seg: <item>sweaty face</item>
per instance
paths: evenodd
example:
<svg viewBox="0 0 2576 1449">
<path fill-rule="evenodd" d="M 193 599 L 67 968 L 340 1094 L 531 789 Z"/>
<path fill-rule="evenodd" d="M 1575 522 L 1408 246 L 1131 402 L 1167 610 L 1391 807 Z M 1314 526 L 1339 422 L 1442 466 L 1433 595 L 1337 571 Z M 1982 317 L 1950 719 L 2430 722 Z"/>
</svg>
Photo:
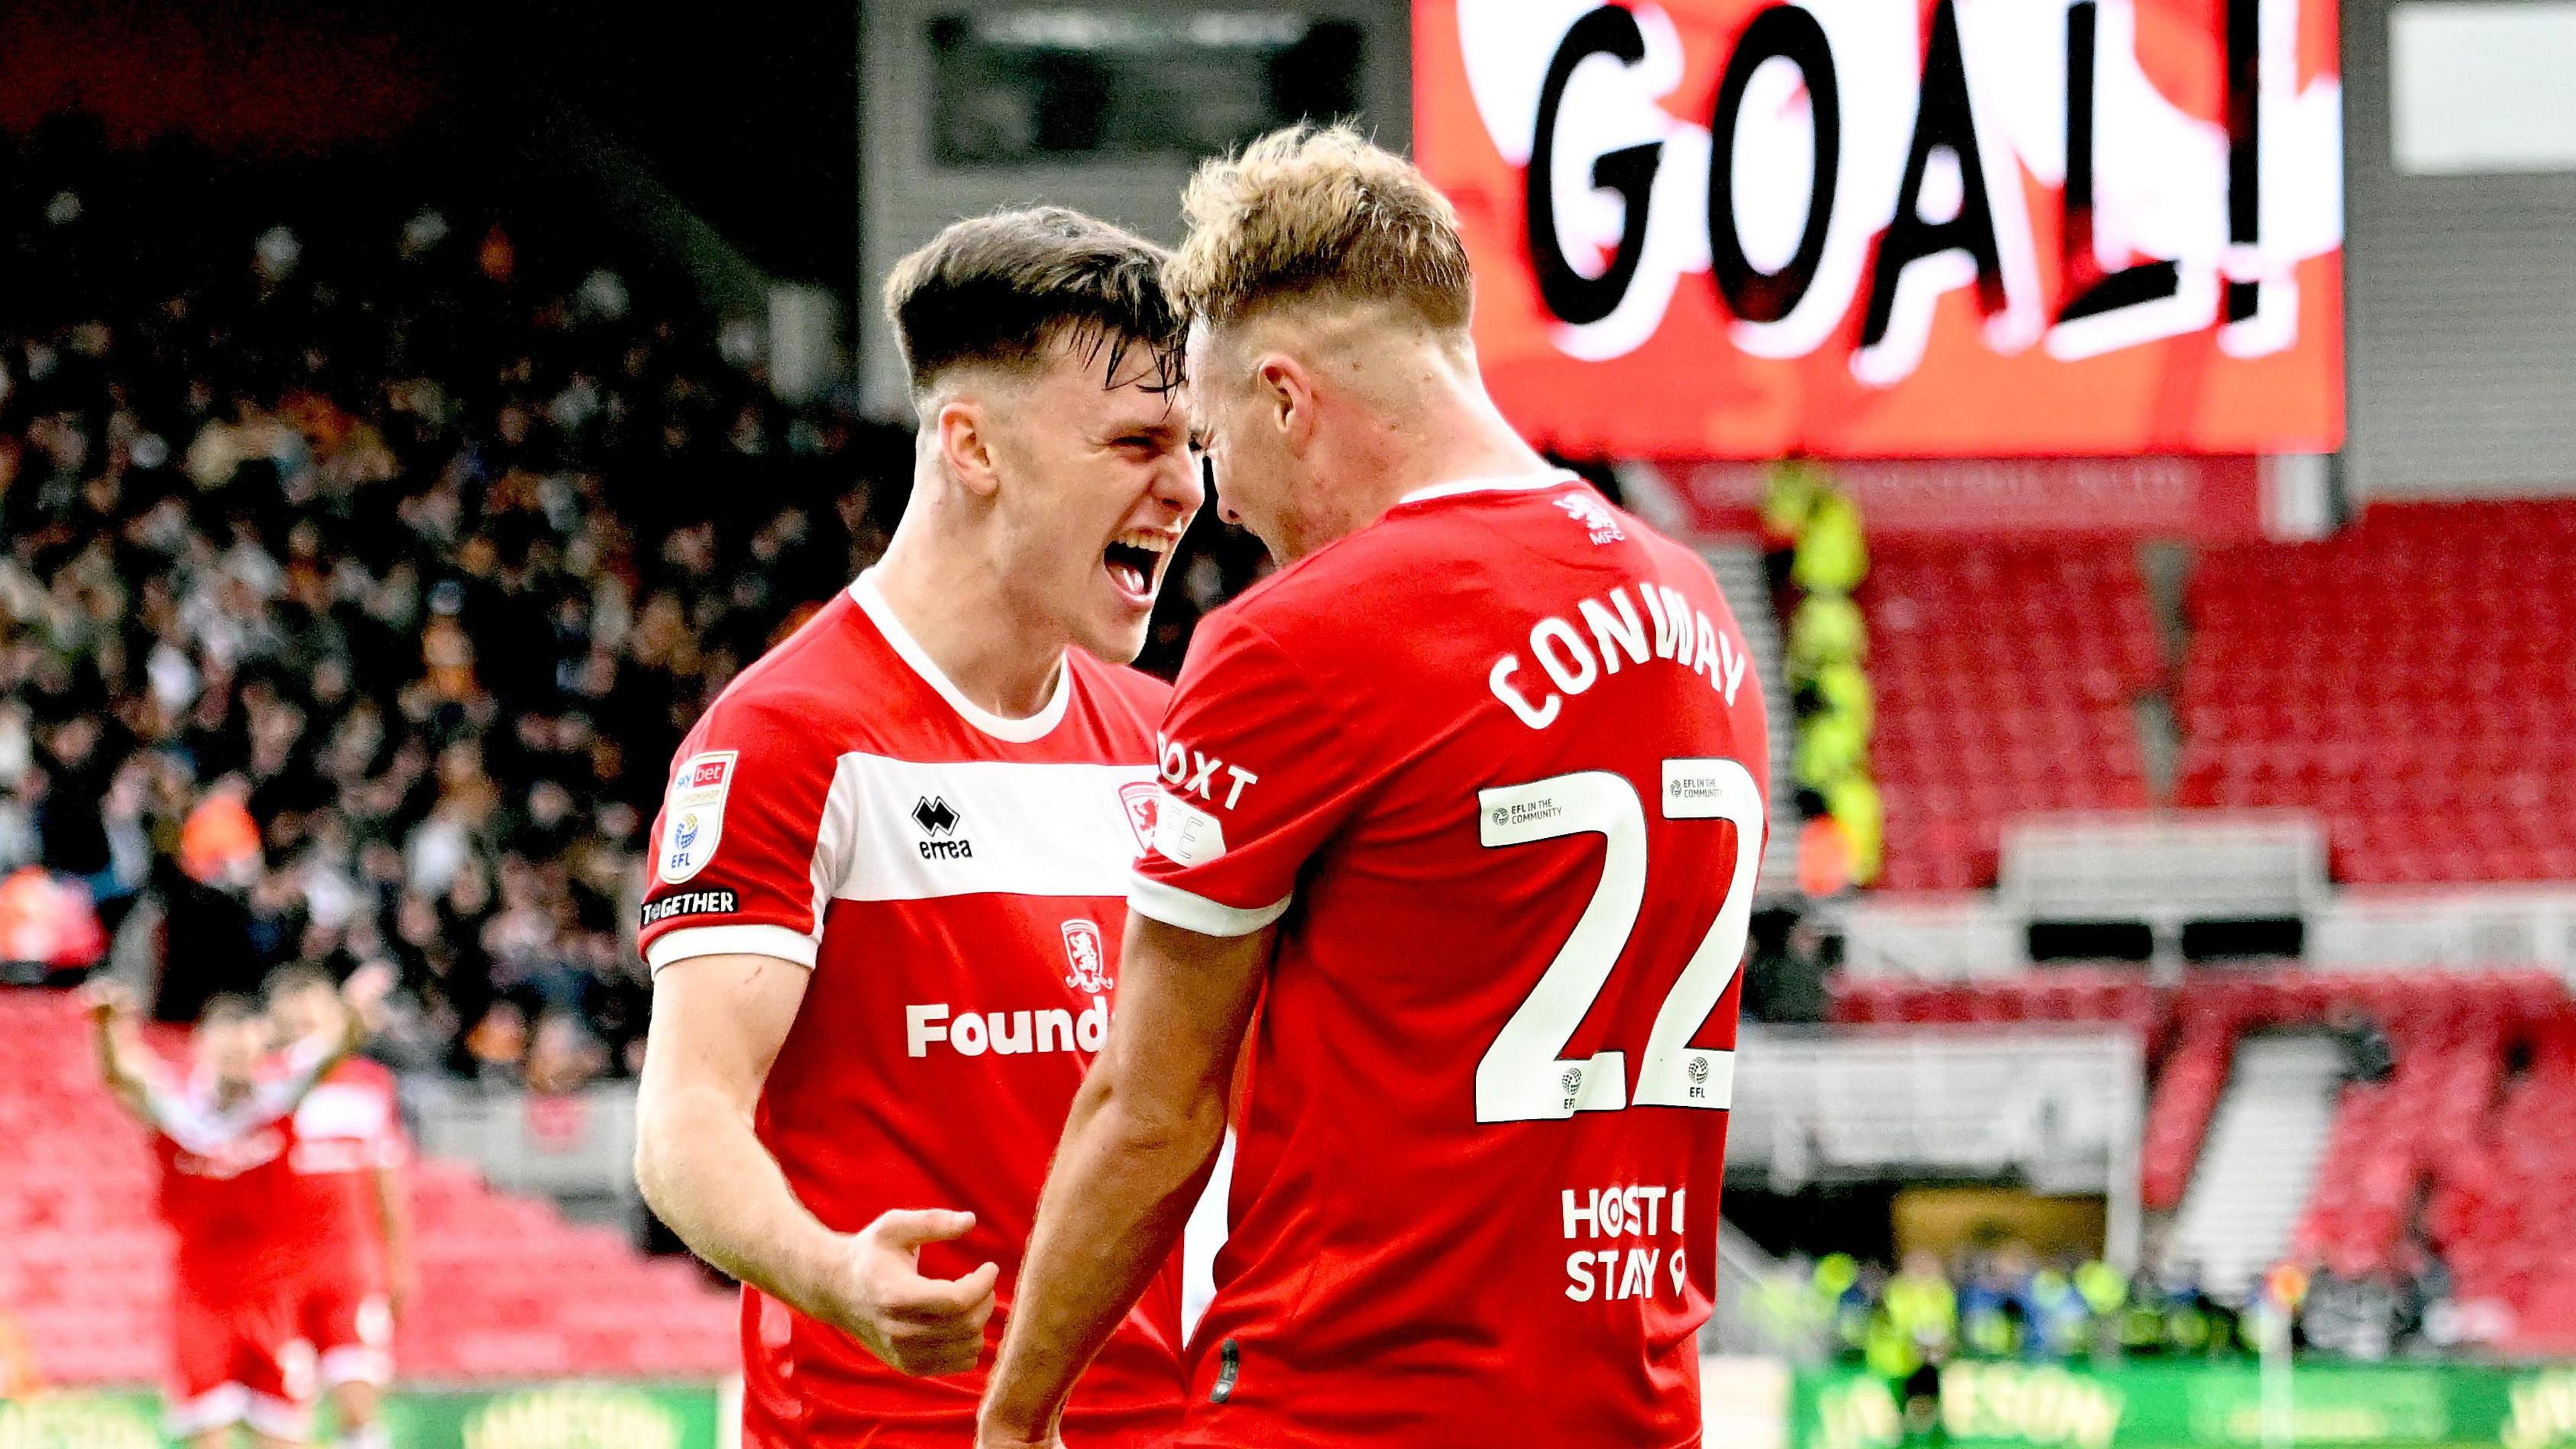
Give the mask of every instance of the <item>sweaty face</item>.
<svg viewBox="0 0 2576 1449">
<path fill-rule="evenodd" d="M 1005 570 L 1031 613 L 1057 620 L 1074 643 L 1103 660 L 1132 661 L 1144 643 L 1155 599 L 1171 554 L 1203 498 L 1185 397 L 1166 385 L 1155 358 L 1142 346 L 1130 346 L 1112 378 L 1107 351 L 1057 344 L 1046 365 L 990 410 Z"/>
<path fill-rule="evenodd" d="M 1242 350 L 1201 323 L 1192 326 L 1187 343 L 1187 367 L 1206 445 L 1220 516 L 1258 536 L 1273 556 L 1284 562 L 1300 556 L 1293 503 L 1299 466 L 1285 439 L 1268 390 L 1259 385 Z"/>
</svg>

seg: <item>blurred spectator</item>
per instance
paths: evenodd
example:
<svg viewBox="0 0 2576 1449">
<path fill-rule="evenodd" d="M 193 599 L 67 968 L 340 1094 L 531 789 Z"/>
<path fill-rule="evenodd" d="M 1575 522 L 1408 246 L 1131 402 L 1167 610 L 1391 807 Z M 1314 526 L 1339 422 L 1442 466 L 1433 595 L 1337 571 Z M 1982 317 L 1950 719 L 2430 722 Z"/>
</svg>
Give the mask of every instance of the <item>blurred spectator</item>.
<svg viewBox="0 0 2576 1449">
<path fill-rule="evenodd" d="M 2389 1080 L 2395 1073 L 2396 1064 L 2394 1047 L 2386 1031 L 2374 1017 L 2347 1005 L 2338 1010 L 2330 1024 L 2342 1053 L 2344 1075 L 2348 1081 L 2356 1083 L 2380 1083 Z"/>
<path fill-rule="evenodd" d="M 78 882 L 62 880 L 37 867 L 27 865 L 0 880 L 0 965 L 31 968 L 36 976 L 51 970 L 92 965 L 104 954 L 106 940 L 88 894 Z"/>
<path fill-rule="evenodd" d="M 529 1054 L 530 1036 L 525 1013 L 515 1001 L 506 998 L 490 1002 L 463 1041 L 464 1050 L 469 1066 L 468 1075 L 487 1088 L 514 1089 L 525 1085 L 525 1070 Z"/>
<path fill-rule="evenodd" d="M 1831 1357 L 1864 1365 L 1900 1389 L 1910 1416 L 1926 1397 L 1937 1407 L 1939 1369 L 1957 1358 L 2064 1362 L 2121 1355 L 2163 1357 L 2234 1357 L 2255 1352 L 2252 1322 L 2241 1307 L 2212 1297 L 2188 1266 L 2126 1274 L 2103 1260 L 2041 1259 L 2019 1244 L 2004 1242 L 1965 1252 L 1953 1263 L 1919 1250 L 1897 1272 L 1841 1254 L 1785 1261 L 1779 1274 L 1757 1283 L 1747 1305 L 1752 1323 L 1777 1352 L 1803 1363 Z M 2297 1343 L 2302 1351 L 2376 1361 L 2416 1346 L 2438 1349 L 2492 1334 L 2492 1324 L 2467 1323 L 2451 1295 L 2448 1271 L 2421 1243 L 2411 1243 L 2388 1263 L 2344 1272 L 2318 1267 L 2297 1304 Z"/>
<path fill-rule="evenodd" d="M 600 1078 L 605 1064 L 601 1048 L 578 1017 L 557 1010 L 540 1019 L 528 1050 L 525 1073 L 528 1090 L 543 1095 L 570 1095 Z"/>
<path fill-rule="evenodd" d="M 96 151 L 0 157 L 0 254 L 46 283 L 0 297 L 0 868 L 40 872 L 0 899 L 20 950 L 41 884 L 87 945 L 46 959 L 91 960 L 128 923 L 162 958 L 159 1012 L 173 1020 L 291 960 L 346 972 L 382 960 L 402 976 L 395 1049 L 492 1081 L 567 1081 L 630 1069 L 650 986 L 630 947 L 639 855 L 672 750 L 714 691 L 875 555 L 911 470 L 907 436 L 775 401 L 757 371 L 720 355 L 716 320 L 664 279 L 593 254 L 549 256 L 499 218 L 366 200 L 368 177 L 287 186 L 166 151 L 138 158 Z M 162 218 L 176 177 L 191 178 L 184 241 Z M 1231 583 L 1222 568 L 1190 575 L 1209 603 Z"/>
</svg>

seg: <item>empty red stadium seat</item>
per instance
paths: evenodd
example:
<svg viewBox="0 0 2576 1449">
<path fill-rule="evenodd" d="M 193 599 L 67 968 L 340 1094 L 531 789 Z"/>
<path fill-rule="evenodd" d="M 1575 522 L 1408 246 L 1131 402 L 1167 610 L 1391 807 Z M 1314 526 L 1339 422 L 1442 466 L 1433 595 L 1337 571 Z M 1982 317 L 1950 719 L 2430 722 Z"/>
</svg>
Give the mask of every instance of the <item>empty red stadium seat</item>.
<svg viewBox="0 0 2576 1449">
<path fill-rule="evenodd" d="M 2183 805 L 2303 806 L 2329 817 L 2332 867 L 2339 880 L 2396 884 L 2570 878 L 2576 870 L 2576 734 L 2562 724 L 2576 706 L 2576 673 L 2564 664 L 2571 590 L 2576 590 L 2576 503 L 2374 504 L 2356 525 L 2319 544 L 2248 543 L 2204 551 L 2188 594 L 2194 634 L 2177 708 L 2186 736 L 2177 795 Z"/>
<path fill-rule="evenodd" d="M 2148 800 L 2129 702 L 2160 679 L 2165 665 L 2142 583 L 2128 545 L 2093 541 L 1992 544 L 1975 548 L 1894 539 L 1874 542 L 1872 575 L 1859 596 L 1871 623 L 1870 673 L 1880 703 L 1871 755 L 1886 807 L 1884 888 L 1899 890 L 1954 890 L 1992 885 L 2003 820 L 2022 813 L 2145 806 Z"/>
</svg>

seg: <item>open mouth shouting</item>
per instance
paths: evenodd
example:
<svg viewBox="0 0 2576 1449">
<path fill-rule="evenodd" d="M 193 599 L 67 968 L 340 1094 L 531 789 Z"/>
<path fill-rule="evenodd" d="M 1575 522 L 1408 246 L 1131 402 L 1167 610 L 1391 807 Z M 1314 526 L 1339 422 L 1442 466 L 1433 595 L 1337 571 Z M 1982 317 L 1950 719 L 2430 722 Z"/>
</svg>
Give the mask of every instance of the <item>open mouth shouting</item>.
<svg viewBox="0 0 2576 1449">
<path fill-rule="evenodd" d="M 1114 588 L 1131 607 L 1150 610 L 1163 572 L 1179 535 L 1150 529 L 1130 528 L 1120 531 L 1103 549 L 1104 568 Z"/>
</svg>

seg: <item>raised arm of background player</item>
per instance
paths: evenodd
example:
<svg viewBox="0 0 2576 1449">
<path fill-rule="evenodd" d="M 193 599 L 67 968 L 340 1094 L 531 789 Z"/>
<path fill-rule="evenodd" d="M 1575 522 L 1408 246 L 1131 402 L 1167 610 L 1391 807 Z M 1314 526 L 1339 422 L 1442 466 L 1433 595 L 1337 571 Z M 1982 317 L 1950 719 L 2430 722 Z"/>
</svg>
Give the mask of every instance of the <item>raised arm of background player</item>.
<svg viewBox="0 0 2576 1449">
<path fill-rule="evenodd" d="M 101 1076 L 115 1098 L 129 1113 L 150 1126 L 157 1120 L 152 1101 L 154 1066 L 136 1034 L 132 992 L 121 983 L 98 977 L 83 987 L 82 1002 L 90 1018 Z"/>
<path fill-rule="evenodd" d="M 159 1101 L 158 1063 L 141 1044 L 135 1025 L 135 1000 L 123 982 L 98 977 L 83 987 L 83 1002 L 92 1022 L 95 1045 L 103 1079 L 120 1104 L 147 1126 L 166 1127 Z M 371 965 L 354 972 L 341 991 L 349 1010 L 343 1014 L 344 1030 L 303 1063 L 278 1096 L 255 1104 L 252 1114 L 271 1119 L 292 1111 L 307 1091 L 340 1062 L 364 1045 L 393 978 L 389 970 Z"/>
<path fill-rule="evenodd" d="M 826 1228 L 797 1197 L 754 1130 L 754 1113 L 765 1079 L 804 999 L 809 968 L 775 957 L 738 954 L 683 958 L 658 969 L 640 1094 L 636 1175 L 646 1200 L 665 1223 L 706 1260 L 811 1317 L 841 1327 L 891 1367 L 918 1376 L 971 1370 L 980 1355 L 984 1327 L 994 1310 L 998 1266 L 988 1262 L 956 1281 L 925 1278 L 917 1269 L 920 1245 L 959 1237 L 973 1226 L 972 1213 L 944 1210 L 890 1210 L 853 1235 Z"/>
<path fill-rule="evenodd" d="M 1171 1254 L 1212 1170 L 1223 1136 L 1235 1061 L 1274 945 L 1274 927 L 1235 937 L 1203 936 L 1131 911 L 1122 952 L 1120 996 L 1106 1043 L 1079 1091 L 1043 1192 L 1009 1322 L 979 1415 L 979 1444 L 989 1449 L 1058 1445 L 1057 1424 L 1075 1381 Z"/>
</svg>

